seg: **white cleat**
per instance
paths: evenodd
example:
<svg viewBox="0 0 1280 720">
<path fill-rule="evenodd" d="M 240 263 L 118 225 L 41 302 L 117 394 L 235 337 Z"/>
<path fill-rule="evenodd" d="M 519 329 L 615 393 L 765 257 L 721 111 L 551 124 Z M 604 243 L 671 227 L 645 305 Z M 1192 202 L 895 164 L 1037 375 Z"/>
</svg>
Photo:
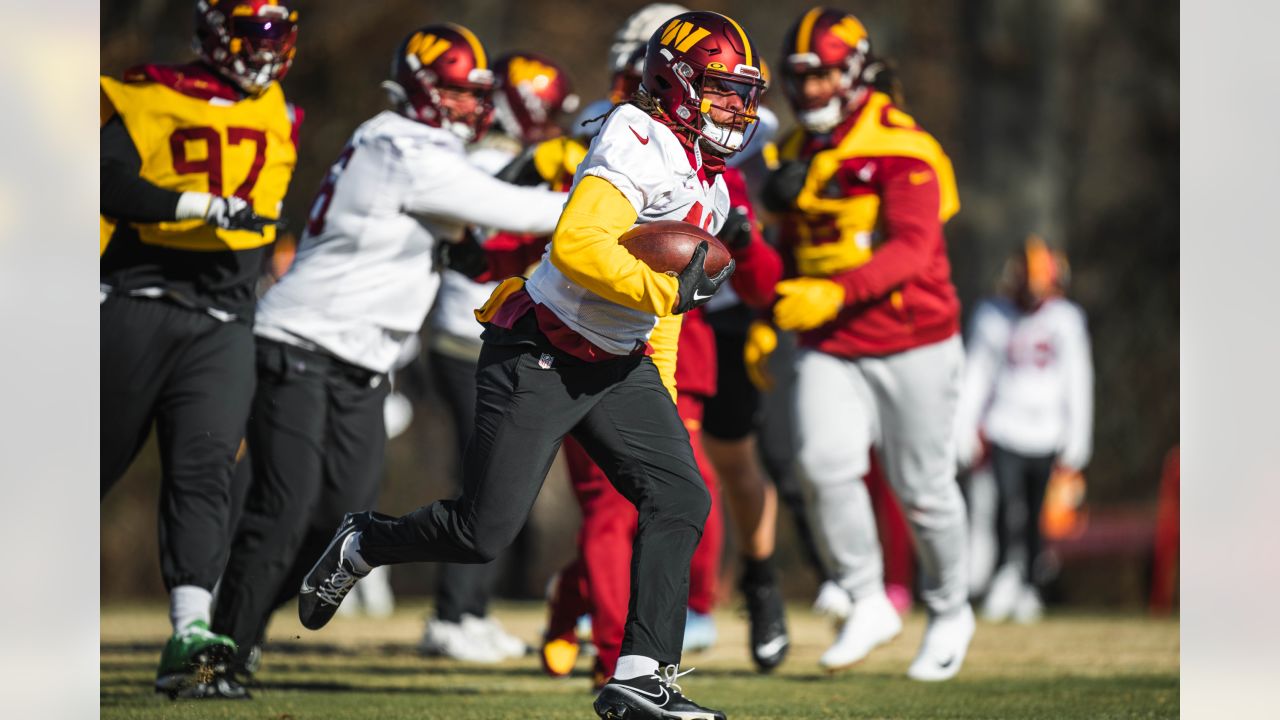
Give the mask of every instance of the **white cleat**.
<svg viewBox="0 0 1280 720">
<path fill-rule="evenodd" d="M 983 603 L 982 614 L 984 620 L 995 623 L 1004 622 L 1010 618 L 1022 593 L 1023 585 L 1021 573 L 1018 567 L 1012 564 L 1005 564 L 997 571 L 991 583 Z"/>
<path fill-rule="evenodd" d="M 847 619 L 852 611 L 853 601 L 848 592 L 834 581 L 828 580 L 822 584 L 813 605 L 813 611 L 818 614 L 841 620 Z"/>
<path fill-rule="evenodd" d="M 1029 584 L 1023 587 L 1020 595 L 1013 609 L 1012 618 L 1017 624 L 1033 624 L 1039 622 L 1043 616 L 1043 604 L 1036 588 Z"/>
<path fill-rule="evenodd" d="M 880 593 L 854 602 L 849 618 L 845 623 L 835 643 L 821 656 L 819 663 L 822 668 L 832 672 L 846 668 L 863 660 L 874 648 L 891 640 L 902 631 L 901 619 L 886 596 Z"/>
<path fill-rule="evenodd" d="M 446 622 L 435 617 L 428 621 L 423 637 L 418 646 L 419 652 L 428 656 L 443 657 L 466 662 L 486 664 L 498 663 L 506 659 L 503 653 L 492 644 L 487 637 L 482 636 L 473 626 L 469 627 L 463 623 Z"/>
<path fill-rule="evenodd" d="M 961 668 L 975 630 L 975 619 L 971 607 L 966 603 L 960 611 L 944 616 L 930 617 L 919 653 L 908 670 L 907 677 L 919 681 L 945 681 L 955 676 Z"/>
<path fill-rule="evenodd" d="M 507 632 L 503 626 L 492 616 L 478 617 L 464 613 L 461 623 L 465 632 L 470 636 L 486 642 L 506 659 L 522 657 L 530 651 L 529 646 L 522 640 Z"/>
</svg>

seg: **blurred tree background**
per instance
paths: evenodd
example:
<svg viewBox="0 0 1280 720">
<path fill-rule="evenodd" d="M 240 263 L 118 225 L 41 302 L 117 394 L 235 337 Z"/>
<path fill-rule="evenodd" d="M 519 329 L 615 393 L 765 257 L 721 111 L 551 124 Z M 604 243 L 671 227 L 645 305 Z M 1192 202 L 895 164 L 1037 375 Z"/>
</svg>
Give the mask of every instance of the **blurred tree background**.
<svg viewBox="0 0 1280 720">
<path fill-rule="evenodd" d="M 1086 309 L 1092 332 L 1097 378 L 1096 454 L 1087 472 L 1092 507 L 1134 507 L 1149 515 L 1164 453 L 1178 441 L 1179 324 L 1178 182 L 1179 148 L 1178 4 L 1172 0 L 966 0 L 863 0 L 834 4 L 862 18 L 878 52 L 897 60 L 910 112 L 939 139 L 954 161 L 964 208 L 946 228 L 955 282 L 966 309 L 992 289 L 1005 258 L 1033 231 L 1069 253 L 1073 279 L 1071 295 Z M 604 95 L 608 84 L 607 50 L 613 31 L 643 2 L 628 0 L 574 2 L 490 0 L 450 1 L 373 0 L 366 2 L 294 2 L 301 14 L 298 57 L 284 85 L 288 97 L 307 111 L 300 135 L 300 159 L 285 209 L 297 231 L 324 173 L 356 125 L 387 106 L 380 86 L 398 41 L 418 25 L 448 20 L 474 29 L 492 55 L 511 50 L 541 51 L 565 63 L 584 102 Z M 101 540 L 102 598 L 159 596 L 155 519 L 159 466 L 150 444 L 102 507 Z M 101 7 L 101 73 L 118 76 L 127 66 L 147 62 L 181 62 L 191 58 L 192 3 L 167 0 L 103 0 Z M 431 400 L 418 405 L 412 428 L 391 443 L 381 510 L 400 513 L 448 492 L 452 442 L 442 413 Z M 578 515 L 559 466 L 551 473 L 519 552 L 508 594 L 535 595 L 571 551 Z M 710 2 L 696 6 L 729 14 L 741 23 L 776 66 L 785 29 L 811 4 L 797 0 Z M 1142 561 L 1131 558 L 1122 568 L 1128 578 L 1117 591 L 1113 566 L 1080 576 L 1086 589 L 1073 595 L 1105 602 L 1138 602 Z M 415 566 L 393 571 L 393 583 L 401 592 L 430 592 L 432 568 Z M 793 122 L 780 89 L 767 100 L 788 127 Z M 803 597 L 814 585 L 812 577 L 787 577 L 791 594 Z M 797 555 L 789 528 L 782 529 L 782 567 Z"/>
</svg>

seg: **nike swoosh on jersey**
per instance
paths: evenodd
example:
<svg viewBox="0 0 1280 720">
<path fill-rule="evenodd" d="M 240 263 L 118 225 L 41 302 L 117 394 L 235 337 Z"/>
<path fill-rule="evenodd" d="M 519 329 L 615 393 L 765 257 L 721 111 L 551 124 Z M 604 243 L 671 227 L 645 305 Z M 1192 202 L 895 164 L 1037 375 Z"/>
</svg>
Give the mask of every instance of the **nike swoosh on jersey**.
<svg viewBox="0 0 1280 720">
<path fill-rule="evenodd" d="M 926 170 L 922 171 L 914 171 L 909 173 L 909 180 L 912 185 L 919 185 L 928 182 L 933 176 L 933 172 L 930 170 Z"/>
<path fill-rule="evenodd" d="M 760 644 L 756 646 L 756 655 L 767 657 L 775 655 L 788 645 L 790 639 L 785 635 L 781 635 L 765 643 Z"/>
<path fill-rule="evenodd" d="M 650 138 L 646 136 L 642 136 L 636 131 L 634 127 L 628 126 L 631 131 L 640 142 L 642 145 L 646 145 L 650 142 Z"/>
</svg>

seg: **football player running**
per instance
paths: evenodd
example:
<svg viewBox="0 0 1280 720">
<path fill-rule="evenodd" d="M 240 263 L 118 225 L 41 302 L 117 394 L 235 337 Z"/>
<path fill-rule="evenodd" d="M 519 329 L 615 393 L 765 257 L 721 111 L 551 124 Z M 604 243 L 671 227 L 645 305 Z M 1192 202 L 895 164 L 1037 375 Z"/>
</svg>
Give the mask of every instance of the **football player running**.
<svg viewBox="0 0 1280 720">
<path fill-rule="evenodd" d="M 357 128 L 317 194 L 293 265 L 261 300 L 255 326 L 259 380 L 248 434 L 253 480 L 219 592 L 213 627 L 232 636 L 240 646 L 239 670 L 249 658 L 248 646 L 260 638 L 275 606 L 288 599 L 347 508 L 372 506 L 381 480 L 386 438 L 383 409 L 389 374 L 405 345 L 417 336 L 440 282 L 432 258 L 437 243 L 459 241 L 464 225 L 473 224 L 544 234 L 553 230 L 567 195 L 503 183 L 469 163 L 464 145 L 484 132 L 491 117 L 489 96 L 494 80 L 483 46 L 468 28 L 449 23 L 422 27 L 408 35 L 393 55 L 390 81 L 384 83 L 395 109 L 381 112 Z"/>
<path fill-rule="evenodd" d="M 516 277 L 504 281 L 477 315 L 486 326 L 477 379 L 476 423 L 465 461 L 464 490 L 459 499 L 435 502 L 398 519 L 383 519 L 366 512 L 349 514 L 304 582 L 298 613 L 305 627 L 322 628 L 357 580 L 376 565 L 418 561 L 488 562 L 512 540 L 524 522 L 563 437 L 572 433 L 639 512 L 638 529 L 633 548 L 630 609 L 616 674 L 595 699 L 595 711 L 602 717 L 665 718 L 724 718 L 686 698 L 677 682 L 687 598 L 689 565 L 710 505 L 685 429 L 649 353 L 656 324 L 704 304 L 733 272 L 732 262 L 713 278 L 704 270 L 705 247 L 698 247 L 684 271 L 673 276 L 651 270 L 616 242 L 635 223 L 682 219 L 718 232 L 730 205 L 720 171 L 724 157 L 743 147 L 763 87 L 754 46 L 736 21 L 712 12 L 690 12 L 675 17 L 649 39 L 643 91 L 634 105 L 622 105 L 611 114 L 582 163 L 543 262 L 527 282 Z M 678 320 L 660 323 L 678 329 Z"/>
<path fill-rule="evenodd" d="M 298 17 L 288 1 L 228 0 L 214 4 L 202 0 L 196 4 L 194 47 L 199 60 L 182 66 L 144 65 L 126 71 L 123 82 L 102 77 L 100 268 L 101 492 L 104 497 L 133 461 L 155 423 L 161 459 L 160 552 L 163 581 L 169 593 L 173 634 L 162 651 L 155 688 L 176 697 L 217 693 L 217 685 L 197 676 L 198 667 L 224 668 L 236 648 L 231 639 L 208 629 L 211 592 L 223 567 L 230 534 L 232 474 L 254 388 L 252 327 L 256 284 L 266 251 L 275 240 L 280 208 L 294 169 L 297 114 L 287 103 L 279 83 L 294 61 Z"/>
<path fill-rule="evenodd" d="M 765 201 L 784 214 L 781 241 L 794 276 L 778 284 L 773 319 L 778 329 L 798 331 L 796 406 L 799 469 L 812 494 L 812 509 L 820 535 L 831 554 L 840 587 L 850 595 L 854 606 L 836 641 L 819 660 L 829 670 L 848 667 L 900 633 L 902 623 L 885 593 L 881 551 L 866 483 L 870 447 L 877 449 L 887 478 L 912 525 L 923 572 L 922 595 L 930 616 L 923 643 L 907 674 L 916 680 L 946 680 L 959 671 L 975 628 L 967 599 L 965 506 L 956 482 L 953 427 L 963 355 L 958 333 L 958 306 L 941 226 L 960 208 L 951 163 L 936 141 L 894 103 L 888 68 L 872 55 L 866 30 L 853 15 L 816 7 L 800 17 L 786 38 L 782 68 L 786 92 L 802 126 L 782 147 L 783 164 L 766 185 Z M 755 339 L 771 330 L 759 325 Z"/>
<path fill-rule="evenodd" d="M 578 102 L 565 68 L 549 58 L 535 53 L 521 51 L 504 54 L 493 62 L 495 85 L 493 95 L 494 127 L 469 149 L 469 161 L 494 176 L 505 167 L 525 148 L 560 135 L 559 122 L 564 114 L 575 112 Z M 462 460 L 474 421 L 475 378 L 483 328 L 475 321 L 474 308 L 481 306 L 497 286 L 497 281 L 478 282 L 459 270 L 445 269 L 429 321 L 429 367 L 433 384 L 445 403 L 453 424 L 458 451 L 456 469 L 460 488 Z M 506 632 L 488 612 L 499 565 L 446 563 L 439 568 L 434 616 L 427 621 L 419 648 L 422 653 L 475 662 L 495 662 L 526 653 L 526 643 Z"/>
</svg>

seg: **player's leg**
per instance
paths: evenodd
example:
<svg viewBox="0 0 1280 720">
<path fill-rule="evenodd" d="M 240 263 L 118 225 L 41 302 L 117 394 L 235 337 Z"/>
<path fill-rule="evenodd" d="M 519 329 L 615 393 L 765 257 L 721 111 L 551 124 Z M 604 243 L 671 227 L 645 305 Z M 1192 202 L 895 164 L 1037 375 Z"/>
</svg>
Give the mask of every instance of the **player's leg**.
<svg viewBox="0 0 1280 720">
<path fill-rule="evenodd" d="M 743 358 L 744 329 L 722 327 L 716 331 L 717 372 L 717 395 L 707 403 L 702 445 L 720 477 L 735 534 L 735 543 L 741 556 L 740 588 L 746 601 L 750 625 L 749 646 L 753 660 L 761 671 L 771 671 L 784 660 L 789 647 L 783 602 L 773 561 L 776 539 L 778 504 L 778 490 L 765 476 L 758 457 L 755 430 L 759 413 L 759 392 L 748 379 Z"/>
<path fill-rule="evenodd" d="M 597 684 L 601 684 L 613 675 L 621 652 L 630 597 L 632 548 L 637 529 L 637 512 L 630 502 L 615 489 L 601 468 L 595 464 L 582 446 L 571 437 L 565 442 L 565 455 L 574 489 L 582 514 L 582 524 L 579 534 L 579 546 L 585 574 L 585 583 L 592 624 L 592 638 L 597 650 Z"/>
<path fill-rule="evenodd" d="M 100 307 L 100 498 L 104 496 L 125 472 L 143 445 L 151 429 L 155 402 L 170 372 L 175 355 L 171 350 L 175 339 L 165 320 L 177 311 L 158 301 L 109 296 Z"/>
<path fill-rule="evenodd" d="M 983 602 L 982 610 L 983 618 L 994 623 L 1010 619 L 1029 573 L 1030 560 L 1027 554 L 1026 532 L 1029 513 L 1024 480 L 1025 463 L 1020 455 L 993 443 L 990 448 L 992 472 L 995 478 L 998 498 L 997 505 L 998 564 Z"/>
<path fill-rule="evenodd" d="M 883 358 L 867 358 L 858 362 L 875 394 L 881 426 L 881 456 L 886 474 L 914 531 L 922 572 L 922 597 L 931 618 L 921 649 L 907 674 L 915 680 L 945 680 L 958 673 L 974 629 L 973 614 L 967 599 L 967 520 L 963 499 L 955 475 L 954 418 L 964 351 L 957 336 L 944 341 Z"/>
<path fill-rule="evenodd" d="M 328 417 L 326 381 L 330 359 L 322 355 L 258 337 L 256 344 L 257 385 L 247 428 L 252 479 L 219 588 L 213 621 L 214 632 L 230 636 L 237 644 L 236 672 L 243 672 L 253 646 L 257 644 L 281 595 L 309 527 L 308 520 L 321 493 Z"/>
<path fill-rule="evenodd" d="M 231 485 L 236 455 L 242 439 L 254 391 L 254 347 L 251 329 L 242 323 L 222 323 L 202 314 L 186 313 L 190 341 L 180 350 L 172 376 L 157 401 L 157 428 L 164 479 L 160 499 L 159 528 L 162 574 L 170 599 L 174 633 L 164 651 L 157 675 L 157 689 L 173 693 L 204 692 L 205 683 L 189 684 L 189 677 L 195 665 L 212 665 L 216 670 L 225 668 L 235 647 L 231 640 L 208 630 L 211 592 L 225 564 L 230 543 Z"/>
<path fill-rule="evenodd" d="M 1041 515 L 1045 499 L 1046 490 L 1052 474 L 1056 458 L 1051 454 L 1026 457 L 1023 480 L 1027 501 L 1028 517 L 1026 536 L 1027 573 L 1013 613 L 1014 620 L 1024 623 L 1038 622 L 1044 611 L 1038 588 L 1037 568 L 1040 564 L 1042 547 Z"/>
<path fill-rule="evenodd" d="M 527 518 L 564 435 L 575 425 L 612 383 L 616 371 L 599 363 L 544 368 L 539 366 L 540 351 L 529 347 L 486 344 L 481 356 L 477 378 L 476 421 L 465 459 L 463 492 L 457 499 L 438 501 L 398 518 L 378 519 L 367 513 L 349 513 L 331 542 L 307 576 L 299 603 L 300 618 L 309 629 L 319 629 L 329 620 L 351 587 L 373 566 L 410 562 L 489 562 L 514 539 Z"/>
<path fill-rule="evenodd" d="M 892 639 L 901 631 L 901 622 L 884 592 L 882 556 L 870 496 L 863 478 L 868 471 L 871 446 L 876 433 L 873 397 L 856 363 L 813 350 L 802 350 L 798 357 L 795 407 L 799 471 L 809 493 L 809 505 L 820 545 L 830 557 L 830 563 L 841 589 L 849 595 L 853 605 L 835 643 L 820 657 L 820 665 L 831 670 L 846 668 L 862 660 L 874 648 Z"/>
<path fill-rule="evenodd" d="M 690 577 L 689 613 L 686 624 L 683 648 L 685 652 L 708 650 L 715 642 L 717 635 L 712 613 L 717 593 L 724 538 L 724 522 L 717 474 L 702 444 L 702 429 L 704 398 L 691 393 L 680 393 L 677 400 L 677 410 L 689 434 L 695 460 L 711 498 L 711 508 L 699 543 L 691 562 Z"/>
<path fill-rule="evenodd" d="M 684 697 L 669 676 L 665 683 L 659 672 L 665 667 L 675 674 L 681 654 L 689 586 L 689 567 L 710 507 L 710 497 L 699 474 L 688 435 L 654 364 L 647 357 L 623 365 L 623 375 L 572 431 L 619 492 L 638 509 L 638 525 L 632 549 L 630 584 L 631 588 L 625 634 L 614 676 L 597 697 L 595 709 L 602 717 L 612 712 L 619 718 L 632 711 L 638 716 L 686 712 L 710 712 Z"/>
<path fill-rule="evenodd" d="M 445 656 L 468 661 L 494 662 L 516 654 L 511 642 L 496 642 L 484 633 L 468 633 L 476 624 L 463 625 L 464 614 L 483 619 L 488 615 L 488 606 L 497 578 L 498 563 L 474 564 L 444 563 L 438 569 L 435 609 L 435 617 L 428 619 L 419 648 L 424 654 Z M 432 350 L 429 364 L 433 383 L 439 396 L 443 398 L 454 428 L 457 451 L 455 477 L 461 486 L 463 460 L 475 417 L 476 362 Z"/>
</svg>

